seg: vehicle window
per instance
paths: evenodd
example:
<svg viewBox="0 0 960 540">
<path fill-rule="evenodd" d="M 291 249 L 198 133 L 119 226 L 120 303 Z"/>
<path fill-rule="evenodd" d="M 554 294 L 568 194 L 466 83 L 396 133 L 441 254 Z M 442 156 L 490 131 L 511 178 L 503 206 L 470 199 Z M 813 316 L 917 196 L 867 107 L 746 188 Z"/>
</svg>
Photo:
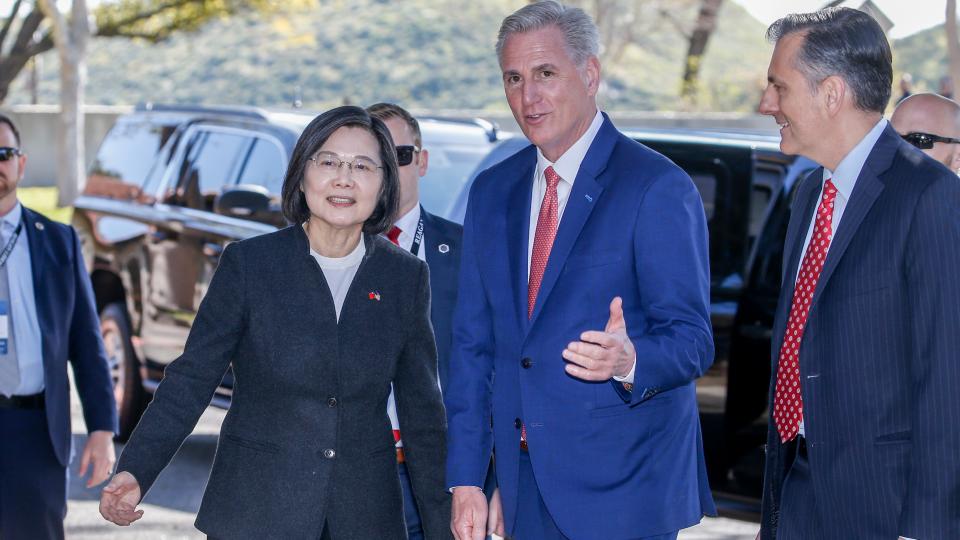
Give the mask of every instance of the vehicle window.
<svg viewBox="0 0 960 540">
<path fill-rule="evenodd" d="M 244 163 L 239 180 L 239 184 L 252 184 L 265 187 L 271 195 L 280 195 L 285 173 L 286 161 L 284 154 L 277 144 L 267 139 L 257 138 Z"/>
<path fill-rule="evenodd" d="M 440 143 L 427 141 L 423 144 L 429 153 L 428 173 L 420 181 L 420 197 L 421 203 L 427 211 L 441 216 L 446 214 L 457 195 L 463 188 L 476 166 L 490 150 L 490 145 L 445 145 Z"/>
<path fill-rule="evenodd" d="M 717 184 L 717 178 L 713 173 L 707 172 L 702 172 L 690 170 L 688 172 L 700 195 L 702 200 L 707 221 L 710 223 L 714 215 Z"/>
<path fill-rule="evenodd" d="M 90 168 L 90 178 L 95 181 L 117 181 L 138 186 L 143 184 L 158 152 L 175 129 L 175 126 L 165 126 L 142 120 L 120 121 L 112 128 L 99 147 L 97 155 Z"/>
<path fill-rule="evenodd" d="M 212 210 L 214 199 L 225 185 L 236 184 L 236 172 L 240 165 L 240 159 L 246 152 L 252 142 L 252 138 L 241 134 L 215 131 L 202 131 L 191 140 L 187 159 L 184 164 L 184 173 L 181 179 L 181 189 L 183 202 L 187 207 Z"/>
</svg>

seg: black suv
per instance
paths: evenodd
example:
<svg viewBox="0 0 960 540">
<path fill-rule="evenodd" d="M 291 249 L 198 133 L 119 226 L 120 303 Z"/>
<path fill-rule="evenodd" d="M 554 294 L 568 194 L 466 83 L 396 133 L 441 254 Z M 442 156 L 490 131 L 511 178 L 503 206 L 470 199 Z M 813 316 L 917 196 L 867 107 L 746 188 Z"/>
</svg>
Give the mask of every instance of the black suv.
<svg viewBox="0 0 960 540">
<path fill-rule="evenodd" d="M 104 339 L 113 374 L 120 421 L 120 440 L 126 439 L 136 424 L 150 394 L 160 382 L 165 366 L 181 354 L 194 317 L 226 243 L 273 231 L 287 224 L 280 212 L 280 192 L 288 160 L 298 137 L 313 115 L 297 112 L 270 112 L 249 108 L 141 106 L 132 114 L 121 116 L 105 138 L 90 169 L 84 194 L 75 201 L 73 224 L 80 236 L 93 284 Z M 493 124 L 480 120 L 459 121 L 424 118 L 420 122 L 425 147 L 430 150 L 430 172 L 421 181 L 421 201 L 427 209 L 438 213 L 448 207 L 479 161 L 488 153 L 498 136 Z M 211 404 L 227 408 L 232 390 L 232 375 L 228 370 Z"/>
<path fill-rule="evenodd" d="M 670 158 L 690 175 L 702 198 L 708 222 L 711 278 L 711 314 L 717 360 L 697 385 L 706 456 L 711 485 L 722 509 L 729 514 L 757 515 L 762 490 L 763 446 L 766 440 L 771 330 L 780 287 L 783 249 L 794 187 L 817 166 L 811 160 L 784 155 L 779 149 L 779 137 L 761 132 L 676 129 L 668 130 L 626 130 L 627 135 Z M 447 212 L 449 219 L 463 222 L 469 190 L 477 174 L 530 144 L 524 137 L 506 138 L 486 157 Z"/>
</svg>

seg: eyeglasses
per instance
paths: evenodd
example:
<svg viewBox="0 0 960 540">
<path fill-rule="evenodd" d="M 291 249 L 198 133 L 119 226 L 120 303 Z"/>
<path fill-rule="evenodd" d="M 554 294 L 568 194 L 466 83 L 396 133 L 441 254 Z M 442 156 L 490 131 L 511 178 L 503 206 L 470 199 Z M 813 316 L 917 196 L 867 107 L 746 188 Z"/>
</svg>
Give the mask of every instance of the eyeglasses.
<svg viewBox="0 0 960 540">
<path fill-rule="evenodd" d="M 9 147 L 0 147 L 0 162 L 6 162 L 14 157 L 22 154 L 18 148 Z"/>
<path fill-rule="evenodd" d="M 412 145 L 400 145 L 396 147 L 398 163 L 399 166 L 405 166 L 412 163 L 414 154 L 421 151 L 420 147 Z"/>
<path fill-rule="evenodd" d="M 310 159 L 321 173 L 326 177 L 332 177 L 337 175 L 342 165 L 346 164 L 349 171 L 361 178 L 374 178 L 377 174 L 377 170 L 383 168 L 370 159 L 365 157 L 356 157 L 351 162 L 340 158 L 337 153 L 323 151 L 318 153 Z"/>
<path fill-rule="evenodd" d="M 917 132 L 912 132 L 902 136 L 902 138 L 917 148 L 924 150 L 932 149 L 935 143 L 939 142 L 953 144 L 960 144 L 960 139 L 944 137 L 927 133 Z"/>
</svg>

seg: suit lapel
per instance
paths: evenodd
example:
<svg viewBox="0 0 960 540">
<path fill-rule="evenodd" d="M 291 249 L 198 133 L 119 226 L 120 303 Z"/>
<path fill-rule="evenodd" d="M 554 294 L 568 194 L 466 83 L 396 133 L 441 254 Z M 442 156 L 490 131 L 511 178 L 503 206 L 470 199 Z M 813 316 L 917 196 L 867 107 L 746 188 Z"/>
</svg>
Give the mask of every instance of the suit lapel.
<svg viewBox="0 0 960 540">
<path fill-rule="evenodd" d="M 528 248 L 533 177 L 536 164 L 536 154 L 532 146 L 528 151 L 532 157 L 527 166 L 522 167 L 517 177 L 513 178 L 513 185 L 509 193 L 506 220 L 507 240 L 507 256 L 514 298 L 515 313 L 519 324 L 525 334 L 528 327 L 527 306 L 528 282 Z M 498 238 L 491 240 L 498 243 Z"/>
<path fill-rule="evenodd" d="M 808 229 L 818 202 L 823 171 L 822 167 L 817 169 L 803 180 L 797 195 L 797 201 L 791 212 L 796 214 L 796 218 L 789 221 L 784 253 L 787 257 L 786 263 L 783 268 L 782 282 L 784 286 L 791 283 L 797 272 L 799 263 Z"/>
<path fill-rule="evenodd" d="M 44 249 L 45 243 L 43 237 L 46 231 L 42 223 L 38 221 L 33 212 L 25 207 L 22 207 L 23 214 L 24 232 L 28 239 L 32 271 L 32 276 L 36 291 L 38 287 L 42 283 L 41 278 L 46 260 Z"/>
<path fill-rule="evenodd" d="M 838 229 L 835 233 L 832 241 L 811 302 L 811 310 L 814 309 L 843 255 L 867 214 L 884 188 L 878 177 L 890 167 L 899 137 L 888 125 L 868 157 L 860 173 L 845 209 Z"/>
<path fill-rule="evenodd" d="M 603 186 L 598 182 L 598 178 L 605 168 L 617 140 L 619 133 L 604 113 L 604 121 L 582 162 L 565 207 L 543 276 L 534 309 L 530 321 L 531 325 L 535 322 L 545 302 L 556 283 L 571 250 L 603 190 Z"/>
<path fill-rule="evenodd" d="M 37 215 L 32 210 L 22 207 L 24 229 L 21 234 L 25 234 L 27 238 L 29 247 L 31 271 L 33 282 L 34 298 L 37 320 L 41 336 L 41 346 L 44 359 L 51 358 L 47 353 L 48 347 L 48 339 L 57 334 L 51 320 L 52 313 L 46 308 L 50 303 L 46 297 L 49 288 L 42 286 L 44 282 L 42 278 L 47 259 L 45 246 L 50 243 L 44 238 L 48 233 L 42 222 L 37 219 Z M 49 368 L 45 359 L 44 365 L 45 369 Z"/>
</svg>

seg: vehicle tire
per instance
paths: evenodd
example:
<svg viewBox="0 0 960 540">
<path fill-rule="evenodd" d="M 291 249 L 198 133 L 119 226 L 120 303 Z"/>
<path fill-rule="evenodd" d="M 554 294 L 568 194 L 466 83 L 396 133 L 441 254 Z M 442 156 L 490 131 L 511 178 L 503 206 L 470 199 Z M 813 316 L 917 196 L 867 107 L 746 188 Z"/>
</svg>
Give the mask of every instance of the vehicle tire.
<svg viewBox="0 0 960 540">
<path fill-rule="evenodd" d="M 101 332 L 111 375 L 118 414 L 119 428 L 117 440 L 123 443 L 127 440 L 138 422 L 145 407 L 145 394 L 140 377 L 139 362 L 132 347 L 130 326 L 124 303 L 116 302 L 105 306 L 100 316 L 101 324 Z"/>
</svg>

